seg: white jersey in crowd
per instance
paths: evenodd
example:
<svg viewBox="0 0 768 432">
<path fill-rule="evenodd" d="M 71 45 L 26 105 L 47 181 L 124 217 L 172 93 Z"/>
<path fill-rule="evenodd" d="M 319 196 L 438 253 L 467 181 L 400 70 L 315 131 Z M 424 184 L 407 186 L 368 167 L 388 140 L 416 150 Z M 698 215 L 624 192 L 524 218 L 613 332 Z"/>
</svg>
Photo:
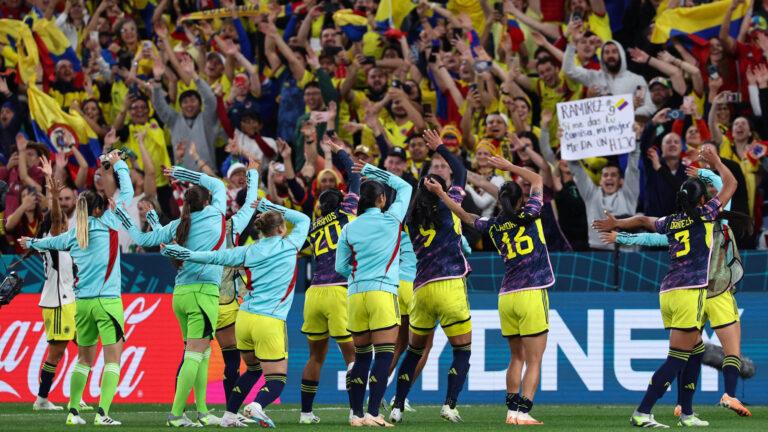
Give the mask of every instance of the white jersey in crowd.
<svg viewBox="0 0 768 432">
<path fill-rule="evenodd" d="M 256 156 L 261 162 L 263 166 L 267 166 L 272 159 L 266 157 L 256 141 L 243 133 L 236 128 L 234 134 L 234 139 L 238 146 L 245 151 Z M 277 154 L 277 142 L 272 138 L 262 136 L 265 143 Z"/>
</svg>

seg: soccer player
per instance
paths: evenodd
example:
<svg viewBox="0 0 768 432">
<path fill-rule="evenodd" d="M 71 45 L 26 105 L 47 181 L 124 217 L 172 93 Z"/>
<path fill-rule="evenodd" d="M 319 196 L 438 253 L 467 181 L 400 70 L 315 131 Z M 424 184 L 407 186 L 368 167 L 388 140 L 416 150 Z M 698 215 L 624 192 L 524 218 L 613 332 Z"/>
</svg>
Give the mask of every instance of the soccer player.
<svg viewBox="0 0 768 432">
<path fill-rule="evenodd" d="M 697 348 L 701 342 L 700 330 L 703 326 L 706 291 L 709 279 L 709 267 L 713 241 L 714 220 L 723 218 L 722 203 L 730 200 L 737 186 L 736 180 L 710 145 L 701 149 L 701 156 L 710 166 L 718 171 L 723 179 L 723 187 L 714 198 L 705 202 L 706 185 L 699 179 L 688 179 L 677 193 L 678 212 L 660 219 L 644 216 L 636 216 L 625 219 L 607 219 L 595 221 L 593 226 L 600 231 L 610 231 L 616 228 L 623 229 L 643 228 L 666 235 L 669 243 L 670 267 L 661 284 L 660 295 L 660 307 L 665 328 L 670 329 L 670 346 L 667 359 L 654 373 L 643 400 L 630 419 L 632 426 L 663 428 L 667 426 L 657 422 L 651 413 L 652 407 L 678 375 L 686 382 L 693 382 L 692 377 L 698 375 L 703 352 L 699 353 Z M 697 418 L 692 411 L 693 391 L 686 395 L 691 401 L 682 401 L 681 423 L 688 426 L 705 426 L 709 424 Z"/>
<path fill-rule="evenodd" d="M 409 334 L 409 312 L 413 297 L 413 284 L 416 274 L 416 264 L 417 260 L 410 237 L 404 229 L 401 233 L 401 238 L 399 259 L 400 267 L 400 279 L 398 289 L 398 306 L 401 313 L 401 323 L 395 348 L 393 360 L 390 366 L 389 375 L 391 376 L 397 367 L 397 365 L 408 344 Z M 414 411 L 410 406 L 408 401 L 404 400 L 404 409 L 407 411 Z M 395 396 L 393 396 L 391 403 L 394 404 Z"/>
<path fill-rule="evenodd" d="M 429 130 L 423 134 L 430 149 L 436 153 L 432 159 L 443 158 L 451 172 L 451 188 L 447 188 L 444 178 L 435 174 L 429 174 L 421 180 L 407 224 L 417 259 L 417 266 L 413 299 L 410 309 L 410 332 L 408 349 L 398 372 L 397 390 L 395 400 L 389 418 L 392 422 L 401 422 L 405 399 L 410 389 L 417 365 L 422 357 L 424 348 L 438 321 L 453 347 L 453 361 L 448 373 L 448 386 L 445 400 L 440 413 L 441 417 L 452 422 L 460 422 L 461 418 L 456 407 L 457 399 L 467 377 L 471 352 L 471 319 L 464 276 L 471 270 L 462 250 L 462 239 L 461 222 L 437 196 L 426 188 L 424 179 L 431 179 L 447 189 L 450 197 L 459 204 L 463 200 L 466 177 L 466 170 L 458 159 L 443 144 L 437 131 Z"/>
<path fill-rule="evenodd" d="M 465 223 L 473 225 L 477 230 L 488 234 L 505 262 L 505 273 L 499 295 L 498 305 L 502 334 L 508 341 L 511 353 L 511 359 L 507 372 L 507 385 L 506 404 L 508 408 L 506 424 L 539 425 L 543 423 L 531 417 L 534 396 L 539 383 L 542 358 L 547 343 L 549 301 L 546 289 L 554 284 L 555 279 L 546 244 L 541 219 L 541 210 L 543 203 L 543 181 L 541 176 L 530 170 L 516 166 L 502 158 L 492 157 L 488 160 L 494 167 L 521 177 L 531 184 L 530 194 L 525 204 L 522 190 L 517 183 L 508 180 L 499 190 L 499 201 L 502 209 L 498 217 L 484 218 L 465 212 L 457 202 L 451 199 L 437 182 L 428 180 L 424 186 L 440 197 L 441 201 Z M 526 369 L 522 377 L 522 392 L 520 392 L 522 367 Z"/>
<path fill-rule="evenodd" d="M 193 263 L 179 265 L 173 296 L 173 309 L 179 323 L 185 344 L 184 360 L 178 373 L 175 396 L 166 425 L 174 427 L 190 427 L 199 423 L 203 425 L 218 424 L 220 419 L 210 413 L 206 404 L 206 394 L 210 353 L 210 341 L 214 336 L 219 310 L 219 291 L 223 270 L 221 266 Z M 160 229 L 147 232 L 141 232 L 124 209 L 118 206 L 117 213 L 121 218 L 124 226 L 136 243 L 142 247 L 155 246 L 173 241 L 192 250 L 204 251 L 217 250 L 224 246 L 226 238 L 226 188 L 219 179 L 178 167 L 163 169 L 166 176 L 194 184 L 185 192 L 181 216 Z M 187 398 L 193 388 L 197 410 L 197 423 L 190 420 L 184 413 Z"/>
<path fill-rule="evenodd" d="M 50 402 L 48 396 L 55 374 L 58 363 L 65 352 L 69 341 L 75 340 L 75 314 L 76 310 L 74 289 L 75 267 L 69 253 L 64 251 L 45 251 L 43 255 L 45 278 L 39 305 L 42 309 L 48 344 L 48 353 L 41 370 L 38 394 L 32 410 L 62 410 L 63 408 Z M 67 231 L 68 225 L 58 201 L 59 192 L 62 188 L 60 182 L 52 177 L 51 165 L 46 158 L 40 158 L 42 170 L 45 175 L 46 185 L 52 196 L 50 215 L 44 221 L 40 233 L 45 233 L 49 236 L 56 236 Z M 81 398 L 80 410 L 92 410 Z"/>
<path fill-rule="evenodd" d="M 336 251 L 342 228 L 356 217 L 360 187 L 360 174 L 352 172 L 352 161 L 347 153 L 333 140 L 326 138 L 325 143 L 330 147 L 341 170 L 347 177 L 348 191 L 347 195 L 334 188 L 325 190 L 318 197 L 320 214 L 312 225 L 308 239 L 315 261 L 314 271 L 310 287 L 306 291 L 303 315 L 304 319 L 301 331 L 307 336 L 309 347 L 309 358 L 304 369 L 301 382 L 301 410 L 299 424 L 317 424 L 320 420 L 313 412 L 312 407 L 319 383 L 321 369 L 328 351 L 328 337 L 334 337 L 348 367 L 354 360 L 355 351 L 352 336 L 347 329 L 347 279 L 336 272 L 335 267 Z"/>
<path fill-rule="evenodd" d="M 253 403 L 244 407 L 244 414 L 255 420 L 263 427 L 275 428 L 275 424 L 263 410 L 280 396 L 286 381 L 288 348 L 286 318 L 292 304 L 297 273 L 297 256 L 309 232 L 310 220 L 305 214 L 270 203 L 266 198 L 254 203 L 257 211 L 261 213 L 255 222 L 257 230 L 263 235 L 262 240 L 248 246 L 241 246 L 230 249 L 209 251 L 193 251 L 175 244 L 165 245 L 163 254 L 186 262 L 185 267 L 193 263 L 235 267 L 245 267 L 248 278 L 247 287 L 248 291 L 237 315 L 235 327 L 238 348 L 248 368 L 247 372 L 240 376 L 227 402 L 227 410 L 221 420 L 221 427 L 241 427 L 246 426 L 238 420 L 237 412 L 244 399 L 263 372 L 266 381 Z M 294 226 L 291 233 L 287 235 L 286 221 Z"/>
<path fill-rule="evenodd" d="M 400 313 L 397 301 L 399 270 L 400 231 L 410 200 L 412 187 L 399 177 L 358 161 L 352 169 L 369 178 L 361 184 L 357 218 L 344 227 L 338 242 L 336 254 L 336 272 L 348 278 L 348 329 L 352 333 L 356 357 L 349 375 L 349 390 L 351 409 L 350 424 L 354 426 L 391 426 L 379 413 L 380 404 L 386 389 L 389 368 L 392 360 L 400 322 Z M 396 197 L 387 211 L 381 211 L 387 204 L 386 188 L 382 182 L 396 190 Z M 370 382 L 370 392 L 367 413 L 363 411 L 366 386 Z M 373 352 L 375 357 L 371 371 Z"/>
<path fill-rule="evenodd" d="M 738 255 L 733 233 L 726 220 L 721 220 L 714 230 L 714 245 L 720 246 L 713 249 L 710 265 L 709 283 L 707 291 L 707 300 L 704 307 L 704 314 L 722 345 L 725 355 L 722 365 L 725 387 L 725 392 L 721 398 L 720 405 L 732 410 L 741 416 L 751 416 L 751 412 L 735 397 L 736 387 L 740 370 L 740 329 L 738 309 L 733 291 L 744 270 L 732 267 L 741 265 L 739 260 L 734 258 Z M 637 245 L 655 247 L 669 247 L 667 236 L 656 233 L 640 233 L 634 234 L 612 231 L 601 234 L 601 239 L 606 243 L 616 243 L 622 245 Z M 675 415 L 679 418 L 683 413 L 683 402 L 693 399 L 687 397 L 686 393 L 695 392 L 695 385 L 698 379 L 698 373 L 690 377 L 690 384 L 678 376 L 678 404 L 675 408 Z M 707 169 L 689 168 L 689 173 L 705 182 L 715 192 L 707 195 L 712 196 L 722 189 L 722 179 L 713 172 Z M 692 357 L 704 351 L 703 343 L 695 348 Z M 724 205 L 724 210 L 730 210 L 730 201 Z M 685 411 L 688 416 L 693 411 L 691 406 Z"/>
<path fill-rule="evenodd" d="M 124 339 L 124 319 L 121 295 L 121 256 L 117 241 L 118 231 L 121 221 L 109 207 L 108 199 L 96 192 L 89 190 L 79 194 L 76 205 L 76 226 L 57 236 L 41 239 L 21 238 L 22 247 L 42 251 L 69 251 L 77 268 L 75 285 L 76 309 L 75 321 L 76 341 L 78 345 L 78 360 L 70 379 L 70 398 L 66 423 L 71 426 L 85 424 L 78 410 L 91 368 L 97 355 L 97 345 L 100 337 L 103 346 L 105 363 L 101 379 L 101 393 L 98 410 L 94 421 L 94 425 L 118 425 L 122 424 L 109 416 L 109 410 L 119 382 L 120 360 Z M 116 205 L 121 206 L 132 201 L 133 191 L 128 166 L 121 160 L 119 151 L 113 151 L 106 156 L 116 174 L 120 190 Z M 113 129 L 104 140 L 115 139 Z"/>
</svg>

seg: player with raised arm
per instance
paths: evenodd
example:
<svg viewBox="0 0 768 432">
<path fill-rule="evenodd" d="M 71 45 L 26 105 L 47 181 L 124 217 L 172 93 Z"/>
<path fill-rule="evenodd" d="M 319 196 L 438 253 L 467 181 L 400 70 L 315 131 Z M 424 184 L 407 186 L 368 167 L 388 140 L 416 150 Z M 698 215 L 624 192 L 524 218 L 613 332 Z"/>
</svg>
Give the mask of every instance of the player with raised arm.
<svg viewBox="0 0 768 432">
<path fill-rule="evenodd" d="M 173 309 L 179 323 L 185 344 L 184 359 L 178 374 L 174 399 L 167 421 L 169 427 L 189 427 L 198 424 L 218 424 L 219 419 L 210 413 L 206 404 L 206 393 L 211 340 L 214 336 L 219 310 L 219 288 L 222 280 L 223 268 L 218 265 L 191 263 L 186 264 L 179 263 L 173 295 Z M 194 184 L 185 192 L 181 216 L 160 229 L 142 233 L 124 209 L 118 206 L 117 214 L 121 216 L 123 224 L 136 243 L 143 247 L 156 246 L 174 241 L 192 250 L 203 251 L 218 250 L 224 246 L 226 238 L 226 188 L 219 179 L 178 166 L 164 169 L 165 176 Z M 193 387 L 197 412 L 197 422 L 190 421 L 184 413 L 187 399 Z"/>
<path fill-rule="evenodd" d="M 677 213 L 658 219 L 639 215 L 624 219 L 606 219 L 594 221 L 594 227 L 600 231 L 611 231 L 615 229 L 626 229 L 643 228 L 666 235 L 669 245 L 670 267 L 661 284 L 660 293 L 660 306 L 664 327 L 670 330 L 670 341 L 667 359 L 655 372 L 641 403 L 630 418 L 630 424 L 639 427 L 664 428 L 669 427 L 656 421 L 651 413 L 653 406 L 678 376 L 687 382 L 693 382 L 692 377 L 698 375 L 700 367 L 698 348 L 701 343 L 700 331 L 706 318 L 704 314 L 713 242 L 714 222 L 724 217 L 721 207 L 730 200 L 737 187 L 736 181 L 729 169 L 725 166 L 711 146 L 705 146 L 701 151 L 701 157 L 713 168 L 719 172 L 723 180 L 723 187 L 714 198 L 706 201 L 706 186 L 699 179 L 688 179 L 677 193 Z M 688 426 L 707 426 L 707 422 L 698 419 L 692 411 L 692 391 L 688 396 L 691 400 L 681 402 L 683 412 L 680 419 L 681 424 Z"/>
<path fill-rule="evenodd" d="M 336 271 L 348 279 L 348 329 L 352 333 L 356 355 L 352 369 L 348 372 L 351 410 L 350 424 L 354 426 L 391 426 L 379 413 L 380 404 L 387 386 L 389 368 L 392 360 L 400 322 L 400 313 L 397 301 L 399 270 L 400 231 L 407 211 L 413 187 L 399 177 L 368 164 L 357 162 L 353 170 L 369 178 L 361 184 L 357 218 L 343 227 L 336 251 Z M 397 195 L 387 211 L 381 211 L 388 204 L 385 184 L 393 188 Z M 370 382 L 370 394 L 367 412 L 363 410 L 366 386 Z M 374 350 L 375 358 L 371 371 L 371 364 Z"/>
<path fill-rule="evenodd" d="M 302 331 L 307 336 L 309 347 L 309 357 L 304 369 L 301 381 L 301 410 L 299 424 L 317 424 L 321 420 L 313 413 L 312 406 L 318 388 L 321 369 L 327 354 L 329 336 L 336 340 L 345 362 L 348 368 L 354 360 L 355 351 L 352 336 L 347 328 L 348 313 L 347 308 L 347 278 L 337 273 L 335 268 L 336 250 L 343 227 L 356 218 L 360 188 L 360 174 L 352 171 L 352 160 L 342 147 L 329 138 L 325 138 L 325 143 L 332 151 L 341 171 L 345 173 L 349 187 L 346 194 L 334 188 L 326 190 L 318 196 L 320 214 L 314 221 L 310 230 L 308 240 L 315 260 L 314 271 L 311 283 L 305 294 Z"/>
<path fill-rule="evenodd" d="M 120 362 L 124 340 L 124 319 L 121 295 L 121 255 L 118 245 L 118 230 L 121 226 L 120 218 L 109 207 L 109 200 L 95 191 L 87 190 L 78 196 L 75 213 L 76 226 L 57 236 L 41 239 L 22 238 L 20 242 L 23 247 L 41 251 L 68 251 L 76 267 L 74 291 L 76 299 L 75 331 L 78 348 L 78 361 L 73 370 L 70 380 L 70 398 L 66 425 L 81 425 L 86 423 L 79 413 L 80 404 L 90 371 L 96 359 L 99 337 L 103 346 L 105 363 L 101 379 L 101 393 L 98 410 L 94 421 L 95 425 L 118 425 L 122 424 L 109 416 L 109 410 L 119 382 Z M 116 174 L 119 190 L 117 205 L 121 206 L 131 201 L 134 193 L 127 164 L 121 160 L 119 151 L 113 151 L 106 156 Z M 114 138 L 114 129 L 108 134 Z"/>
<path fill-rule="evenodd" d="M 204 251 L 194 251 L 175 244 L 164 245 L 163 255 L 185 261 L 185 265 L 194 263 L 219 266 L 244 267 L 248 278 L 246 295 L 237 315 L 235 327 L 237 340 L 237 345 L 248 368 L 247 372 L 240 376 L 227 402 L 227 410 L 221 420 L 221 427 L 243 427 L 237 416 L 238 409 L 260 375 L 257 370 L 260 365 L 265 377 L 265 384 L 259 392 L 254 402 L 247 405 L 242 412 L 264 427 L 274 428 L 275 424 L 263 410 L 280 396 L 286 382 L 288 347 L 286 321 L 293 299 L 297 273 L 297 255 L 305 240 L 310 226 L 310 219 L 302 213 L 272 204 L 266 198 L 252 204 L 260 214 L 255 223 L 257 229 L 264 236 L 256 243 L 224 250 Z M 286 221 L 294 226 L 291 233 L 287 233 Z"/>
<path fill-rule="evenodd" d="M 401 422 L 405 400 L 412 384 L 412 379 L 430 336 L 439 322 L 453 348 L 453 361 L 448 373 L 448 384 L 445 400 L 440 413 L 441 417 L 452 422 L 462 421 L 456 406 L 459 394 L 467 377 L 471 352 L 471 320 L 465 278 L 471 269 L 462 251 L 462 237 L 461 222 L 437 196 L 425 186 L 427 179 L 437 183 L 457 203 L 463 202 L 466 171 L 461 162 L 444 145 L 437 131 L 426 130 L 424 136 L 429 148 L 446 161 L 452 173 L 450 189 L 443 177 L 430 173 L 420 181 L 408 219 L 407 225 L 417 260 L 413 299 L 410 307 L 409 342 L 405 357 L 397 374 L 397 391 L 392 410 L 389 417 L 392 422 Z"/>
<path fill-rule="evenodd" d="M 439 197 L 444 204 L 465 223 L 472 225 L 479 231 L 488 234 L 505 263 L 505 272 L 499 294 L 498 308 L 502 334 L 508 341 L 512 357 L 507 372 L 507 385 L 506 404 L 508 408 L 506 424 L 539 425 L 543 423 L 530 416 L 540 377 L 541 364 L 547 341 L 549 301 L 547 290 L 555 281 L 540 217 L 543 203 L 543 178 L 533 171 L 515 165 L 502 158 L 492 157 L 488 160 L 494 167 L 521 177 L 531 184 L 530 195 L 526 202 L 519 184 L 513 181 L 506 181 L 499 190 L 499 200 L 502 210 L 496 217 L 484 218 L 465 212 L 458 203 L 449 196 L 437 182 L 428 180 L 425 186 Z"/>
<path fill-rule="evenodd" d="M 718 338 L 725 354 L 720 365 L 724 380 L 725 391 L 720 400 L 720 405 L 732 410 L 741 416 L 751 416 L 751 412 L 736 398 L 736 388 L 741 368 L 740 342 L 741 338 L 740 320 L 734 292 L 743 272 L 733 232 L 726 219 L 721 219 L 714 229 L 714 246 L 710 264 L 709 282 L 707 290 L 707 300 L 704 306 L 704 314 Z M 669 247 L 667 235 L 655 233 L 632 233 L 611 231 L 601 233 L 601 239 L 607 244 L 633 245 L 653 247 Z M 722 179 L 709 169 L 688 167 L 689 175 L 702 181 L 707 185 L 708 197 L 712 197 L 722 189 Z M 689 378 L 690 384 L 682 379 L 678 379 L 678 403 L 674 411 L 676 417 L 683 415 L 683 404 L 690 399 L 686 393 L 695 392 L 698 375 L 693 373 Z M 697 345 L 688 361 L 694 363 L 704 359 L 704 344 Z M 731 200 L 724 205 L 725 211 L 730 211 Z M 687 415 L 693 411 L 691 406 L 688 410 Z"/>
</svg>

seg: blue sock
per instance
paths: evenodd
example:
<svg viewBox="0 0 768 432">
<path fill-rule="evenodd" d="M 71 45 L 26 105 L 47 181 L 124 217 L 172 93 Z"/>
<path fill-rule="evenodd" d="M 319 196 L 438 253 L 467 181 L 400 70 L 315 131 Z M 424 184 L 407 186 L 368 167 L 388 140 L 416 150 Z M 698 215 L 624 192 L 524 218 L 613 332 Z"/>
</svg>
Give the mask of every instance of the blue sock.
<svg viewBox="0 0 768 432">
<path fill-rule="evenodd" d="M 222 354 L 225 366 L 224 367 L 224 375 L 223 384 L 225 395 L 225 399 L 228 400 L 231 392 L 240 375 L 240 353 L 234 346 L 229 348 L 222 348 Z"/>
<path fill-rule="evenodd" d="M 736 389 L 741 367 L 741 361 L 739 357 L 729 355 L 724 358 L 722 365 L 722 371 L 724 379 L 725 393 L 732 397 L 736 397 Z"/>
<path fill-rule="evenodd" d="M 678 401 L 681 406 L 683 415 L 693 415 L 693 399 L 701 368 L 701 362 L 705 348 L 703 342 L 699 342 L 693 349 L 684 369 L 680 373 L 678 377 Z"/>
<path fill-rule="evenodd" d="M 513 411 L 518 411 L 519 409 L 519 398 L 520 398 L 519 394 L 515 393 L 507 393 L 506 396 L 506 400 L 505 400 L 508 410 Z"/>
<path fill-rule="evenodd" d="M 369 380 L 369 387 L 370 391 L 368 407 L 368 413 L 375 417 L 379 416 L 379 410 L 380 404 L 386 390 L 389 374 L 389 368 L 393 361 L 395 344 L 376 344 L 374 347 L 375 356 Z"/>
<path fill-rule="evenodd" d="M 314 399 L 317 392 L 319 381 L 314 381 L 302 379 L 301 382 L 300 392 L 301 394 L 301 413 L 308 413 L 312 412 L 312 408 Z"/>
<path fill-rule="evenodd" d="M 404 403 L 412 386 L 416 368 L 423 355 L 424 348 L 417 349 L 410 345 L 407 348 L 405 356 L 401 364 L 397 374 L 396 395 L 393 407 L 404 411 Z"/>
<path fill-rule="evenodd" d="M 668 356 L 664 363 L 659 367 L 653 375 L 645 394 L 637 411 L 646 414 L 650 414 L 653 407 L 657 400 L 662 397 L 665 391 L 674 380 L 677 375 L 685 366 L 691 353 L 690 351 L 681 350 L 669 348 Z"/>
<path fill-rule="evenodd" d="M 226 408 L 228 412 L 237 413 L 244 400 L 263 373 L 260 365 L 255 366 L 248 366 L 248 370 L 244 374 L 240 375 L 231 392 L 230 396 L 227 400 Z"/>
<path fill-rule="evenodd" d="M 265 375 L 265 384 L 258 393 L 254 402 L 258 403 L 263 408 L 265 408 L 279 397 L 285 385 L 287 379 L 286 374 L 273 374 L 269 375 Z"/>
<path fill-rule="evenodd" d="M 533 401 L 522 395 L 519 395 L 517 400 L 518 406 L 518 411 L 522 413 L 529 413 L 532 409 L 534 404 Z"/>
<path fill-rule="evenodd" d="M 367 381 L 373 355 L 373 345 L 369 345 L 361 347 L 355 347 L 355 353 L 356 353 L 354 365 L 349 374 L 349 391 L 352 411 L 355 416 L 362 417 L 364 416 L 363 406 L 365 395 Z"/>
<path fill-rule="evenodd" d="M 444 404 L 451 408 L 455 408 L 458 398 L 458 396 L 464 385 L 469 368 L 469 362 L 471 354 L 471 344 L 459 346 L 453 346 L 453 361 L 449 370 L 448 377 L 448 386 Z"/>
</svg>

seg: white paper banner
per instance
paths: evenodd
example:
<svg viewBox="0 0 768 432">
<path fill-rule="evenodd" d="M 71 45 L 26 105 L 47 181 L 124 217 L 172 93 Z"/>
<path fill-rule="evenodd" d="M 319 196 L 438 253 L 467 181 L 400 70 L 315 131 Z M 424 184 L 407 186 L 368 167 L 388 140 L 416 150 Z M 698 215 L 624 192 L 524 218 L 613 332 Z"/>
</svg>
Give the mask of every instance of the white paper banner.
<svg viewBox="0 0 768 432">
<path fill-rule="evenodd" d="M 557 104 L 557 112 L 559 124 L 562 129 L 562 137 L 560 141 L 562 160 L 577 160 L 590 157 L 614 155 L 628 153 L 635 149 L 636 144 L 635 135 L 633 130 L 634 118 L 633 98 L 631 94 L 626 94 L 585 99 Z"/>
</svg>

